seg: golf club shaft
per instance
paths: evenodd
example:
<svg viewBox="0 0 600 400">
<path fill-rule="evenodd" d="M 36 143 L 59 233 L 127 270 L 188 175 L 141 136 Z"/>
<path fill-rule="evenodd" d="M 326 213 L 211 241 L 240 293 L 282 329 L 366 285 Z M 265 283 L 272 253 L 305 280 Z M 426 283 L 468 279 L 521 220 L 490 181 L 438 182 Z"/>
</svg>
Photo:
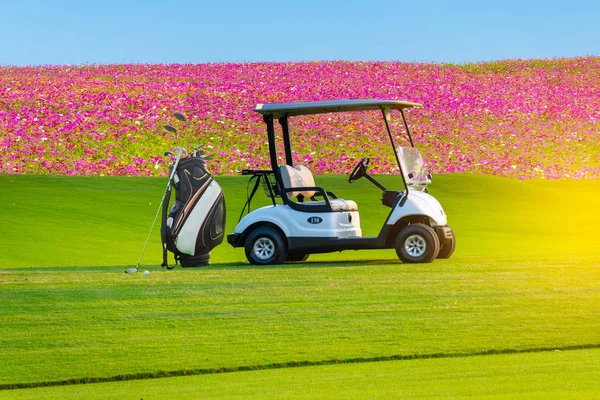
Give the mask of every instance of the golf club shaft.
<svg viewBox="0 0 600 400">
<path fill-rule="evenodd" d="M 157 211 L 155 216 L 149 233 L 146 239 L 143 249 L 136 266 L 136 270 L 138 268 L 141 262 L 146 250 L 149 240 L 154 228 L 157 219 L 160 212 L 163 201 L 171 186 L 174 175 L 179 162 L 184 150 L 180 148 L 176 148 L 178 149 L 177 156 L 175 163 L 173 164 L 173 168 L 169 176 L 166 188 L 161 200 Z"/>
</svg>

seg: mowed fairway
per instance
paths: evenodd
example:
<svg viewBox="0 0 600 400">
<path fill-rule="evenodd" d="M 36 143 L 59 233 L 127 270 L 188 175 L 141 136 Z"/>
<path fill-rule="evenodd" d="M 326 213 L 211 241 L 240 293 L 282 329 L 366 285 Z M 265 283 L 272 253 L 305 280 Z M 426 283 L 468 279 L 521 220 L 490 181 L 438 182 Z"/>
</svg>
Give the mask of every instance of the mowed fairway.
<svg viewBox="0 0 600 400">
<path fill-rule="evenodd" d="M 336 388 L 327 381 L 338 381 L 368 367 L 374 381 L 398 371 L 416 370 L 414 380 L 432 391 L 421 388 L 415 395 L 443 395 L 436 391 L 437 368 L 463 368 L 464 374 L 447 375 L 445 384 L 456 385 L 475 371 L 496 365 L 495 357 L 513 357 L 519 366 L 552 364 L 543 350 L 562 350 L 564 373 L 578 379 L 574 390 L 598 394 L 599 370 L 574 368 L 597 358 L 600 339 L 600 249 L 597 230 L 600 223 L 600 181 L 518 181 L 475 175 L 436 175 L 431 191 L 441 202 L 459 239 L 453 258 L 424 265 L 402 265 L 392 251 L 364 251 L 312 256 L 307 263 L 272 267 L 252 267 L 245 262 L 242 250 L 223 245 L 214 251 L 212 267 L 161 271 L 157 228 L 143 263 L 152 274 L 123 274 L 124 267 L 136 263 L 165 185 L 164 179 L 110 178 L 77 178 L 46 176 L 0 176 L 0 199 L 6 207 L 0 232 L 0 327 L 0 387 L 88 379 L 92 381 L 227 371 L 319 364 L 402 359 L 387 363 L 368 363 L 230 373 L 214 376 L 96 384 L 98 388 L 108 385 L 124 395 L 137 395 L 140 382 L 151 382 L 161 388 L 163 397 L 191 396 L 186 382 L 202 391 L 203 385 L 243 386 L 240 380 L 272 381 L 274 387 L 284 388 L 290 377 L 299 376 L 292 389 L 310 398 L 313 385 Z M 358 203 L 365 235 L 376 235 L 389 210 L 379 204 L 380 192 L 364 180 L 348 186 L 345 177 L 319 176 L 318 184 Z M 246 178 L 224 177 L 219 179 L 227 196 L 228 232 L 232 231 L 245 199 Z M 83 386 L 23 390 L 0 393 L 36 397 L 67 397 Z M 541 379 L 554 381 L 552 370 L 528 375 L 526 371 L 514 372 L 524 387 Z M 490 394 L 486 389 L 498 383 L 493 372 L 481 378 L 482 390 L 455 395 Z M 388 395 L 395 385 L 382 378 L 381 391 L 375 386 L 364 396 Z M 569 390 L 558 384 L 539 389 L 559 396 Z M 360 380 L 348 379 L 348 391 L 360 392 L 365 386 Z M 504 352 L 520 354 L 454 358 L 442 357 Z M 398 177 L 382 177 L 388 187 L 399 186 Z M 421 357 L 442 359 L 402 360 Z"/>
<path fill-rule="evenodd" d="M 600 350 L 561 351 L 530 354 L 511 354 L 443 359 L 413 360 L 321 366 L 224 374 L 180 377 L 161 379 L 103 383 L 98 384 L 15 390 L 1 393 L 5 399 L 35 398 L 52 399 L 180 399 L 281 398 L 302 399 L 325 398 L 365 399 L 382 398 L 461 398 L 548 399 L 596 399 L 600 390 Z"/>
</svg>

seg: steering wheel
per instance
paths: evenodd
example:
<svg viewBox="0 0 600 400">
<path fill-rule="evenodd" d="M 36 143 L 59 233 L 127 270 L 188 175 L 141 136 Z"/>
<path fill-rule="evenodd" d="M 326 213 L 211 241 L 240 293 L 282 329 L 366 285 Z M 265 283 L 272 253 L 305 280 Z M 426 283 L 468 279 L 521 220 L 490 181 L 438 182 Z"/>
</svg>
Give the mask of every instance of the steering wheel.
<svg viewBox="0 0 600 400">
<path fill-rule="evenodd" d="M 351 173 L 348 180 L 349 183 L 352 183 L 361 178 L 365 175 L 369 165 L 370 159 L 369 157 L 363 157 L 354 168 Z"/>
</svg>

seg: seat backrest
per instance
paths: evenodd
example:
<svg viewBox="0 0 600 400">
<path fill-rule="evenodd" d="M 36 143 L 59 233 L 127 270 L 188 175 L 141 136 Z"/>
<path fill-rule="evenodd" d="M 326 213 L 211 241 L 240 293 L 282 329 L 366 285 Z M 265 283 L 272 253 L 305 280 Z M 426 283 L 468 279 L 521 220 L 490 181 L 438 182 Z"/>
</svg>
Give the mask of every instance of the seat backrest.
<svg viewBox="0 0 600 400">
<path fill-rule="evenodd" d="M 293 167 L 288 165 L 282 165 L 280 168 L 280 174 L 284 188 L 292 188 L 315 187 L 315 182 L 312 174 L 309 169 L 303 166 L 297 165 Z M 309 191 L 300 191 L 288 192 L 288 197 L 296 197 L 301 194 L 303 197 L 310 198 L 315 195 L 316 191 L 311 190 Z"/>
</svg>

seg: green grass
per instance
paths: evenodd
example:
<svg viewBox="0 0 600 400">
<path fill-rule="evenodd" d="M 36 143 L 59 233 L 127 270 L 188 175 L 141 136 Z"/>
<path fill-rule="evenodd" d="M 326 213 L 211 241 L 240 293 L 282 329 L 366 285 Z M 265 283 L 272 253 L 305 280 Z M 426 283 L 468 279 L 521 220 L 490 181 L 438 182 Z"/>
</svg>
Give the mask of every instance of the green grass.
<svg viewBox="0 0 600 400">
<path fill-rule="evenodd" d="M 597 309 L 600 299 L 599 261 L 555 262 L 468 262 L 457 257 L 456 262 L 435 263 L 418 267 L 384 262 L 293 265 L 273 268 L 216 267 L 200 270 L 153 271 L 149 276 L 124 274 L 111 268 L 13 269 L 3 271 L 0 320 L 2 327 L 0 363 L 3 367 L 0 383 L 37 382 L 178 370 L 244 366 L 296 361 L 343 360 L 350 358 L 439 353 L 462 354 L 492 350 L 499 351 L 600 344 L 600 320 Z"/>
<path fill-rule="evenodd" d="M 600 182 L 574 182 L 518 181 L 474 175 L 437 176 L 431 191 L 442 203 L 459 240 L 454 257 L 425 265 L 402 265 L 393 250 L 349 252 L 312 256 L 309 263 L 270 267 L 253 267 L 244 262 L 243 251 L 225 244 L 214 250 L 212 267 L 166 271 L 160 269 L 160 248 L 157 229 L 144 261 L 150 276 L 123 274 L 123 266 L 136 263 L 164 188 L 164 179 L 55 177 L 51 176 L 0 176 L 0 199 L 6 208 L 0 228 L 0 327 L 0 385 L 50 382 L 90 377 L 111 379 L 121 375 L 158 376 L 186 371 L 205 372 L 214 368 L 265 367 L 274 363 L 341 362 L 357 359 L 526 351 L 544 348 L 595 347 L 600 346 L 600 250 L 597 229 L 600 224 Z M 379 204 L 380 193 L 366 181 L 348 185 L 343 177 L 321 177 L 316 181 L 340 196 L 358 201 L 364 234 L 376 235 L 389 210 Z M 232 231 L 245 198 L 245 178 L 219 178 L 227 196 L 228 232 Z M 285 373 L 303 375 L 304 368 L 273 374 L 274 383 L 284 384 Z M 76 393 L 83 389 L 61 388 L 46 393 Z M 217 380 L 236 382 L 236 374 L 222 374 Z M 384 184 L 392 188 L 398 177 L 383 177 Z M 125 383 L 124 394 L 139 383 Z M 465 360 L 466 370 L 477 366 Z M 423 382 L 429 372 L 423 367 Z"/>
<path fill-rule="evenodd" d="M 201 399 L 242 398 L 246 399 L 285 398 L 301 399 L 324 398 L 331 399 L 422 398 L 553 399 L 583 399 L 598 398 L 600 390 L 600 350 L 500 355 L 445 359 L 435 359 L 337 365 L 198 376 L 85 385 L 18 390 L 2 393 L 4 399 L 34 398 L 53 399 L 174 399 Z"/>
<path fill-rule="evenodd" d="M 4 205 L 3 222 L 0 226 L 0 237 L 5 238 L 0 245 L 0 268 L 52 266 L 83 266 L 136 265 L 164 190 L 165 179 L 151 178 L 67 177 L 23 175 L 0 175 L 0 204 Z M 457 254 L 486 258 L 490 255 L 525 256 L 550 254 L 576 254 L 597 247 L 595 238 L 600 220 L 600 181 L 518 181 L 494 177 L 456 174 L 435 176 L 431 192 L 441 202 L 458 237 Z M 380 204 L 381 192 L 365 179 L 349 185 L 344 176 L 318 176 L 317 183 L 343 197 L 352 199 L 358 202 L 364 235 L 377 235 L 390 210 Z M 232 232 L 246 198 L 246 177 L 219 177 L 219 182 L 224 188 L 227 204 L 227 232 Z M 315 256 L 310 260 L 347 260 L 396 259 L 394 250 L 337 253 Z M 225 243 L 213 251 L 213 263 L 244 262 L 245 258 L 241 249 L 234 249 Z M 143 261 L 150 265 L 160 265 L 161 259 L 159 220 Z M 398 188 L 402 184 L 397 176 L 379 177 L 387 187 Z M 253 204 L 269 204 L 260 190 Z M 571 234 L 579 235 L 578 240 L 563 241 Z"/>
</svg>

